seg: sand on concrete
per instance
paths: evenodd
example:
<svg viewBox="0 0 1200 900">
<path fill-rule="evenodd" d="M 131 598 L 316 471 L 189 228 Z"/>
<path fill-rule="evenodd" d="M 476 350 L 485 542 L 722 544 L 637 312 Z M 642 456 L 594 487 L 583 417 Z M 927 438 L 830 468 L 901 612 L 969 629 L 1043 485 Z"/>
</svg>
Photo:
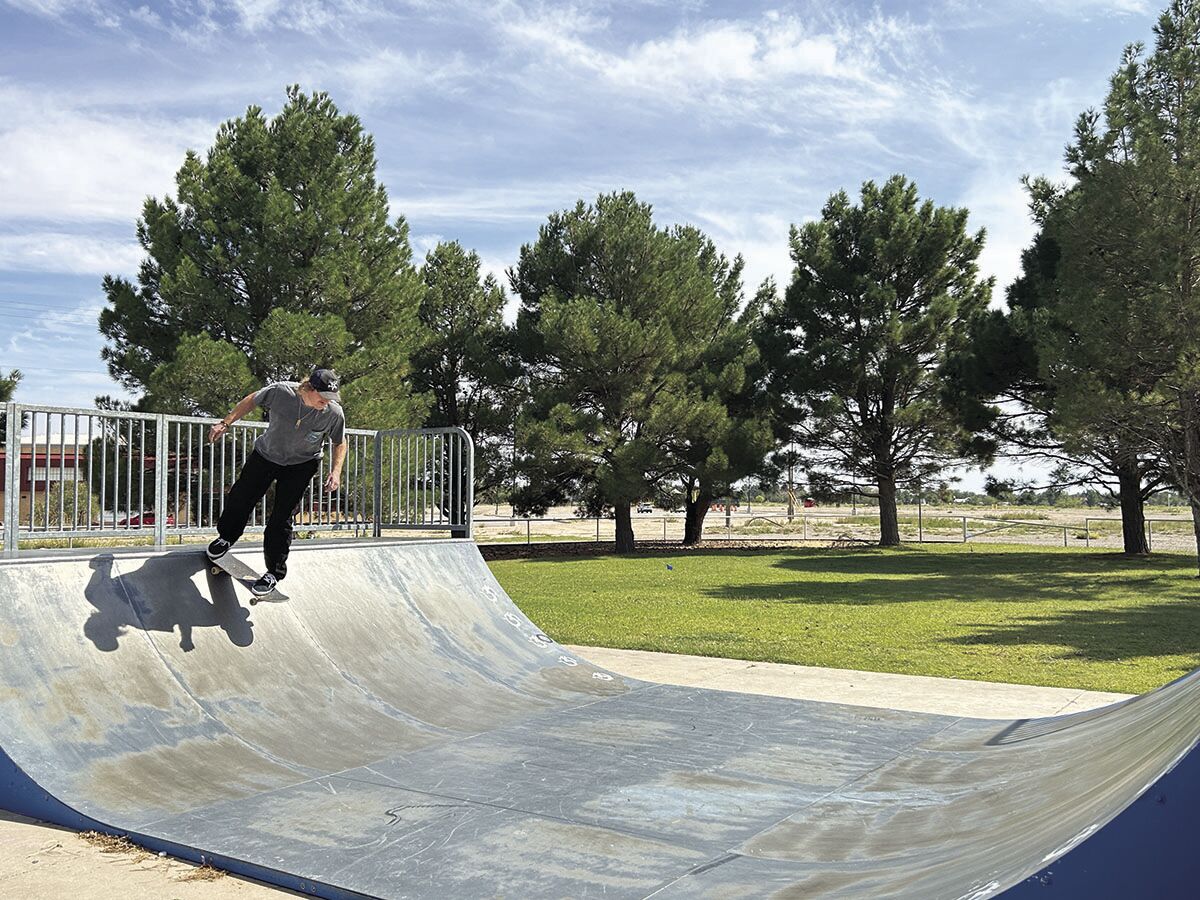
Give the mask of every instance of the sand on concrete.
<svg viewBox="0 0 1200 900">
<path fill-rule="evenodd" d="M 77 833 L 0 810 L 0 896 L 28 900 L 109 900 L 118 897 L 176 900 L 256 900 L 300 895 L 222 873 L 214 873 L 186 862 L 134 848 L 121 852 L 107 852 Z"/>
</svg>

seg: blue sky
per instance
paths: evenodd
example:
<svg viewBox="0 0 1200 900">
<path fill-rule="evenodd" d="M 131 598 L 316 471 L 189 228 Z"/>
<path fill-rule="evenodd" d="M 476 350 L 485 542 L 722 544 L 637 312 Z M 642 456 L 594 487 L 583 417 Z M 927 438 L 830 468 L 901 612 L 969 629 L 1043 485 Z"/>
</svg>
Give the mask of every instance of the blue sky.
<svg viewBox="0 0 1200 900">
<path fill-rule="evenodd" d="M 903 171 L 940 205 L 965 205 L 989 237 L 982 265 L 998 278 L 998 301 L 1032 232 L 1019 179 L 1024 173 L 1060 175 L 1062 151 L 1078 112 L 1100 103 L 1124 44 L 1147 41 L 1161 6 L 1141 0 L 937 0 L 930 2 L 797 2 L 411 0 L 387 3 L 346 0 L 208 0 L 140 4 L 110 0 L 0 0 L 0 370 L 23 369 L 19 400 L 85 406 L 99 393 L 120 393 L 100 362 L 95 317 L 102 304 L 102 274 L 134 274 L 139 258 L 133 227 L 144 196 L 169 193 L 186 148 L 207 149 L 219 123 L 255 104 L 277 112 L 288 83 L 329 91 L 341 110 L 357 113 L 376 138 L 380 174 L 395 213 L 408 217 L 418 259 L 441 238 L 462 240 L 500 276 L 548 213 L 605 191 L 630 189 L 654 205 L 659 221 L 698 224 L 727 252 L 746 256 L 748 293 L 765 275 L 788 281 L 787 227 L 814 217 L 830 192 Z"/>
</svg>

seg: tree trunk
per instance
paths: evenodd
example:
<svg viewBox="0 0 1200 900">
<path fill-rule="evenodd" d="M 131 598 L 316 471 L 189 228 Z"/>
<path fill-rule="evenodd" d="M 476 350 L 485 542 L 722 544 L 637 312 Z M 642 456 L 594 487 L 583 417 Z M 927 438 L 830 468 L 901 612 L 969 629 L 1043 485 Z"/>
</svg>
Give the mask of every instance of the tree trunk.
<svg viewBox="0 0 1200 900">
<path fill-rule="evenodd" d="M 1129 555 L 1144 555 L 1149 553 L 1145 524 L 1144 503 L 1141 492 L 1142 484 L 1141 475 L 1136 461 L 1120 464 L 1117 472 L 1119 483 L 1119 497 L 1121 508 L 1124 554 Z"/>
<path fill-rule="evenodd" d="M 1200 505 L 1194 498 L 1190 502 L 1190 507 L 1192 512 L 1194 532 L 1196 538 L 1198 567 L 1200 567 Z M 1200 572 L 1197 576 L 1200 577 Z"/>
<path fill-rule="evenodd" d="M 878 480 L 880 526 L 881 532 L 879 545 L 883 547 L 896 546 L 900 544 L 896 498 L 896 488 L 894 478 L 881 476 Z"/>
<path fill-rule="evenodd" d="M 615 504 L 616 530 L 616 553 L 632 553 L 635 545 L 631 514 L 631 505 L 627 502 Z"/>
<path fill-rule="evenodd" d="M 703 534 L 703 527 L 706 515 L 711 505 L 712 499 L 711 491 L 701 488 L 693 502 L 689 495 L 685 508 L 685 533 L 683 541 L 683 545 L 694 545 L 701 542 Z"/>
<path fill-rule="evenodd" d="M 1183 459 L 1177 462 L 1175 471 L 1178 483 L 1186 493 L 1192 513 L 1194 530 L 1197 544 L 1197 561 L 1200 568 L 1200 476 L 1200 429 L 1198 421 L 1196 395 L 1189 391 L 1181 392 L 1179 400 L 1183 445 Z"/>
</svg>

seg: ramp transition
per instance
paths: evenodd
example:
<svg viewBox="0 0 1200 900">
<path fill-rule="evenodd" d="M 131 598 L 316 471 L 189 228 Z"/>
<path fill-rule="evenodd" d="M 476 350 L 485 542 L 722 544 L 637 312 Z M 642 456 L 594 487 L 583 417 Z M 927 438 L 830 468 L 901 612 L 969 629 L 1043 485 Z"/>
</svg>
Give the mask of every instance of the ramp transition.
<svg viewBox="0 0 1200 900">
<path fill-rule="evenodd" d="M 1054 719 L 994 723 L 628 681 L 576 657 L 541 633 L 504 594 L 470 541 L 441 541 L 297 548 L 287 585 L 291 603 L 251 608 L 230 582 L 209 577 L 202 555 L 175 551 L 0 562 L 0 807 L 69 826 L 127 833 L 145 845 L 324 897 L 906 898 L 960 900 L 991 898 L 1195 897 L 1200 869 L 1197 836 L 1200 677 L 1197 673 L 1117 706 Z"/>
</svg>

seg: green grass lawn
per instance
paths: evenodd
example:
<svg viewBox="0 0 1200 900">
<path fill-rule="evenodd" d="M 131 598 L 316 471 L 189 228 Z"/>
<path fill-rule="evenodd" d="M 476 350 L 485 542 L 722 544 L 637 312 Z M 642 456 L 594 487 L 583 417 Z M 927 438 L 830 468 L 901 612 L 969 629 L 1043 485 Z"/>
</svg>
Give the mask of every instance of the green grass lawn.
<svg viewBox="0 0 1200 900">
<path fill-rule="evenodd" d="M 716 551 L 673 555 L 591 556 L 490 562 L 499 581 L 529 616 L 559 642 L 879 671 L 1135 693 L 1144 692 L 1200 666 L 1200 588 L 1193 555 L 1166 553 L 1131 561 L 1114 554 L 998 545 L 925 545 L 899 549 Z"/>
</svg>

